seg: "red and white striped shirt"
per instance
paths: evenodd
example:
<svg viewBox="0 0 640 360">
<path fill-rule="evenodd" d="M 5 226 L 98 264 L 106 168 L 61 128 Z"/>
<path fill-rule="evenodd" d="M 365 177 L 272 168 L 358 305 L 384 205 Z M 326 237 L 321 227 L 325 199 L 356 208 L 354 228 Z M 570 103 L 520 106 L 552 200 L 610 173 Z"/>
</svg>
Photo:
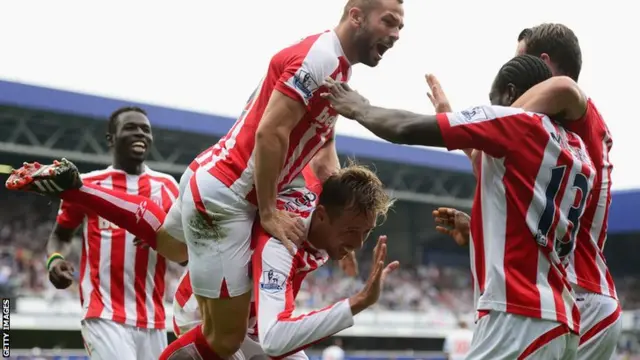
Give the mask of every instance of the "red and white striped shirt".
<svg viewBox="0 0 640 360">
<path fill-rule="evenodd" d="M 292 181 L 325 143 L 333 137 L 335 123 L 339 115 L 320 94 L 325 78 L 329 77 L 345 82 L 350 78 L 351 67 L 343 52 L 339 39 L 333 30 L 307 37 L 296 44 L 282 50 L 272 57 L 266 76 L 251 96 L 239 118 L 227 134 L 216 144 L 199 155 L 189 168 L 194 169 L 201 165 L 238 195 L 245 197 L 253 204 L 257 203 L 254 181 L 255 161 L 255 133 L 273 92 L 277 91 L 305 105 L 307 112 L 291 132 L 284 166 L 278 178 L 278 190 Z"/>
<path fill-rule="evenodd" d="M 583 289 L 617 299 L 614 282 L 606 264 L 604 253 L 604 248 L 607 237 L 608 213 L 611 201 L 611 174 L 613 166 L 609 160 L 609 155 L 612 145 L 612 138 L 608 128 L 593 102 L 589 99 L 587 105 L 587 111 L 582 119 L 572 122 L 568 122 L 565 127 L 579 135 L 583 140 L 596 169 L 596 174 L 591 198 L 587 202 L 584 213 L 581 219 L 577 237 L 576 250 L 569 263 L 568 272 L 570 281 Z"/>
<path fill-rule="evenodd" d="M 579 333 L 579 313 L 563 263 L 574 250 L 577 228 L 593 183 L 595 172 L 582 140 L 575 134 L 565 130 L 543 115 L 524 112 L 520 109 L 495 106 L 480 106 L 456 113 L 438 114 L 438 121 L 445 143 L 449 149 L 471 148 L 483 151 L 471 219 L 471 265 L 474 281 L 477 309 L 480 313 L 490 310 L 506 312 L 528 317 L 551 320 L 567 325 L 574 333 Z"/>
<path fill-rule="evenodd" d="M 315 249 L 308 243 L 303 244 L 293 257 L 279 241 L 273 238 L 257 226 L 252 241 L 255 248 L 252 263 L 254 286 L 248 333 L 251 338 L 258 336 L 261 345 L 267 354 L 273 357 L 281 358 L 298 352 L 318 341 L 353 325 L 353 318 L 348 300 L 342 300 L 333 305 L 320 310 L 294 317 L 295 299 L 306 275 L 326 263 L 329 257 L 325 251 Z M 199 324 L 201 320 L 198 308 L 187 273 L 181 279 L 174 300 L 174 327 L 176 332 L 180 333 Z M 280 192 L 278 199 L 278 207 L 298 214 L 304 218 L 308 229 L 318 196 L 307 189 L 294 188 Z"/>
<path fill-rule="evenodd" d="M 86 213 L 71 203 L 62 202 L 56 223 L 65 228 L 76 228 L 83 224 L 83 244 L 80 267 L 80 298 L 85 318 L 101 318 L 141 328 L 163 329 L 165 325 L 165 313 L 164 304 L 166 260 L 151 249 L 133 245 L 134 235 L 96 215 Z M 131 175 L 111 167 L 103 170 L 94 171 L 82 176 L 83 182 L 90 183 L 106 188 L 147 197 L 168 211 L 178 195 L 178 185 L 172 176 L 145 168 L 141 175 Z"/>
</svg>

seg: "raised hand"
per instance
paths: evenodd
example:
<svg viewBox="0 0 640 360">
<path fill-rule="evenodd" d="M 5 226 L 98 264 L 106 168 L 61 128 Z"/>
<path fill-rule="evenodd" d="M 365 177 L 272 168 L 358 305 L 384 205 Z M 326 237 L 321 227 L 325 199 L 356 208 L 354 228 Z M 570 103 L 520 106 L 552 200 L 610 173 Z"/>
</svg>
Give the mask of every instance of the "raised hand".
<svg viewBox="0 0 640 360">
<path fill-rule="evenodd" d="M 341 115 L 350 119 L 355 119 L 359 116 L 361 116 L 369 105 L 369 101 L 357 92 L 351 89 L 348 84 L 328 78 L 324 81 L 324 86 L 327 88 L 328 92 L 322 93 L 321 96 L 329 101 L 334 109 Z"/>
<path fill-rule="evenodd" d="M 387 237 L 383 235 L 379 237 L 378 242 L 374 250 L 373 260 L 371 272 L 363 289 L 349 300 L 354 314 L 363 310 L 369 307 L 377 302 L 379 298 L 385 280 L 388 275 L 399 267 L 399 261 L 394 261 L 386 265 L 385 266 L 387 251 Z"/>
<path fill-rule="evenodd" d="M 426 74 L 425 78 L 429 87 L 429 91 L 427 94 L 428 97 L 435 109 L 436 113 L 443 113 L 452 112 L 452 109 L 448 99 L 447 98 L 439 81 L 433 74 Z"/>
</svg>

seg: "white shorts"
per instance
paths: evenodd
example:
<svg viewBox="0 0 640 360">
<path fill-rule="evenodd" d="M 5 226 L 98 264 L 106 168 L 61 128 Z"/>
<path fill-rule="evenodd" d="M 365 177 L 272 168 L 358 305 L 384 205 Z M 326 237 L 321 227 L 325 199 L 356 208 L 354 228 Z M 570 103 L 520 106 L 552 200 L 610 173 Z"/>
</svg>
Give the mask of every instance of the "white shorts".
<svg viewBox="0 0 640 360">
<path fill-rule="evenodd" d="M 578 335 L 570 332 L 567 326 L 551 321 L 525 317 L 504 312 L 490 311 L 488 315 L 481 317 L 478 321 L 473 337 L 470 350 L 467 356 L 466 360 L 570 360 L 575 359 L 579 339 Z"/>
<path fill-rule="evenodd" d="M 182 242 L 186 242 L 182 222 L 182 198 L 185 191 L 194 172 L 190 169 L 188 167 L 180 178 L 179 187 L 179 194 L 166 216 L 163 225 L 164 230 L 174 238 Z"/>
<path fill-rule="evenodd" d="M 598 294 L 576 291 L 576 297 L 581 316 L 580 332 L 581 332 L 577 358 L 580 360 L 597 359 L 607 360 L 613 358 L 622 329 L 621 312 L 621 308 L 618 301 L 610 297 Z"/>
<path fill-rule="evenodd" d="M 86 319 L 82 321 L 81 331 L 87 352 L 91 360 L 112 360 L 116 359 L 121 360 L 157 360 L 162 352 L 167 346 L 167 335 L 165 330 L 157 329 L 146 329 L 118 323 L 110 320 L 100 319 Z"/>
<path fill-rule="evenodd" d="M 226 298 L 239 296 L 252 290 L 252 281 L 250 280 L 251 244 L 252 227 L 257 213 L 256 207 L 232 191 L 220 181 L 200 167 L 191 177 L 181 197 L 182 226 L 188 250 L 188 267 L 194 294 L 210 298 Z"/>
</svg>

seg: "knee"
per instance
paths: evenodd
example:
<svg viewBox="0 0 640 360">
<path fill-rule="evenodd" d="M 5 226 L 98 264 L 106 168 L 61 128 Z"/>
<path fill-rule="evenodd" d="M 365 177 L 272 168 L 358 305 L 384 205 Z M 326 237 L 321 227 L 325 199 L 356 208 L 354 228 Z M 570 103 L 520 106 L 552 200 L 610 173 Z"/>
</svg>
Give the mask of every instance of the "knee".
<svg viewBox="0 0 640 360">
<path fill-rule="evenodd" d="M 211 347 L 220 357 L 225 358 L 229 357 L 236 353 L 240 349 L 246 335 L 247 327 L 235 326 L 219 326 L 222 324 L 214 324 L 213 321 L 207 321 L 203 319 L 203 332 L 208 343 Z"/>
</svg>

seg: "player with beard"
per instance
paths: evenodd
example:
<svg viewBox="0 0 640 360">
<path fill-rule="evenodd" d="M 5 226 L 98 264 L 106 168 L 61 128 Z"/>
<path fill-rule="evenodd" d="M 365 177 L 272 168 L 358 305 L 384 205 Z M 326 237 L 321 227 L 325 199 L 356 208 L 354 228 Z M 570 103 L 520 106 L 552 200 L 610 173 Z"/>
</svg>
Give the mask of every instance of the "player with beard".
<svg viewBox="0 0 640 360">
<path fill-rule="evenodd" d="M 153 250 L 134 246 L 134 235 L 73 203 L 63 201 L 54 228 L 47 244 L 49 280 L 57 289 L 66 289 L 73 281 L 74 265 L 64 259 L 76 230 L 81 227 L 83 236 L 79 284 L 81 305 L 83 309 L 82 334 L 87 351 L 92 359 L 156 360 L 167 345 L 164 304 L 166 261 Z M 82 175 L 82 181 L 97 187 L 135 194 L 168 210 L 178 195 L 178 185 L 172 176 L 149 169 L 144 163 L 153 141 L 151 126 L 144 110 L 136 107 L 125 107 L 115 111 L 109 119 L 107 141 L 113 155 L 113 166 Z M 41 190 L 57 186 L 54 182 L 44 181 L 33 185 Z"/>
<path fill-rule="evenodd" d="M 595 171 L 582 140 L 544 115 L 509 107 L 524 93 L 535 85 L 551 77 L 551 71 L 540 58 L 523 54 L 512 59 L 501 68 L 493 83 L 490 93 L 491 106 L 477 106 L 461 112 L 426 115 L 372 106 L 367 100 L 344 84 L 328 78 L 326 82 L 329 92 L 323 95 L 341 115 L 354 119 L 380 137 L 396 143 L 445 147 L 449 149 L 480 149 L 477 189 L 472 210 L 471 235 L 471 265 L 474 282 L 478 320 L 467 359 L 574 359 L 576 354 L 580 322 L 580 314 L 563 264 L 573 252 L 579 222 L 592 187 Z"/>
<path fill-rule="evenodd" d="M 248 271 L 251 258 L 251 230 L 258 213 L 262 228 L 281 241 L 291 252 L 304 235 L 304 226 L 300 216 L 276 207 L 277 193 L 294 180 L 308 163 L 322 182 L 340 168 L 335 147 L 335 122 L 338 115 L 319 94 L 325 76 L 348 82 L 354 64 L 377 65 L 385 52 L 398 40 L 403 23 L 402 0 L 350 0 L 345 7 L 342 19 L 335 29 L 307 37 L 295 44 L 276 53 L 271 59 L 266 75 L 252 95 L 232 129 L 216 144 L 196 158 L 192 167 L 183 175 L 180 186 L 183 190 L 177 203 L 170 211 L 160 232 L 176 238 L 184 233 L 188 251 L 190 280 L 203 317 L 203 325 L 185 333 L 179 342 L 171 344 L 162 356 L 180 358 L 180 349 L 194 349 L 193 344 L 208 344 L 196 347 L 200 356 L 216 359 L 232 357 L 241 346 L 248 326 L 252 284 Z"/>
<path fill-rule="evenodd" d="M 233 357 L 244 339 L 249 315 L 252 283 L 247 271 L 252 253 L 250 243 L 251 229 L 258 212 L 261 225 L 267 232 L 283 242 L 291 252 L 304 233 L 304 226 L 299 216 L 276 207 L 276 195 L 309 164 L 322 182 L 339 169 L 334 139 L 337 114 L 319 94 L 325 76 L 347 82 L 351 74 L 351 66 L 360 63 L 376 67 L 384 54 L 398 40 L 403 21 L 403 0 L 348 0 L 336 29 L 307 37 L 299 42 L 276 53 L 271 59 L 266 76 L 252 94 L 242 113 L 227 135 L 223 136 L 218 143 L 199 155 L 180 179 L 180 196 L 167 215 L 163 225 L 148 224 L 143 221 L 129 223 L 127 229 L 135 233 L 146 232 L 141 238 L 153 244 L 166 244 L 184 239 L 188 246 L 188 264 L 193 290 L 203 315 L 203 326 L 182 335 L 192 340 L 184 349 L 194 348 L 193 344 L 207 344 L 196 348 L 201 357 L 219 359 Z M 180 349 L 170 346 L 163 356 L 167 356 Z M 140 199 L 130 198 L 130 204 L 140 204 Z"/>
</svg>

